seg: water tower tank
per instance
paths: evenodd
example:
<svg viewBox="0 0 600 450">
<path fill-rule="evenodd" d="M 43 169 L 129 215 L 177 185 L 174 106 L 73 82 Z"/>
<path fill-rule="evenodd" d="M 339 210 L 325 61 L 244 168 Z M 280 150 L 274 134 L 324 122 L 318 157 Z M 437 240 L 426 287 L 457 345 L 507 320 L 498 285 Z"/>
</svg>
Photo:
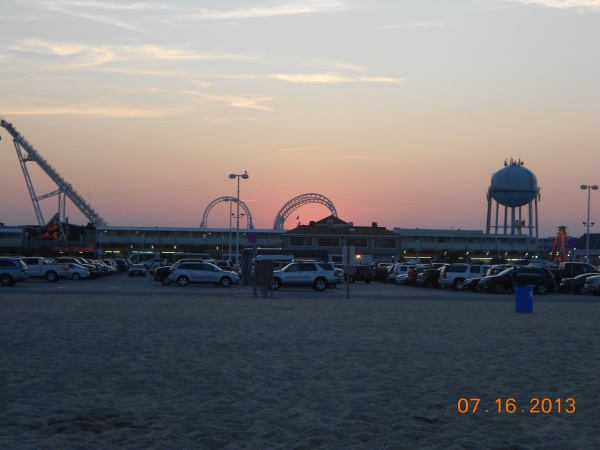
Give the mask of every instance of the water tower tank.
<svg viewBox="0 0 600 450">
<path fill-rule="evenodd" d="M 526 205 L 535 199 L 538 193 L 537 178 L 532 172 L 524 167 L 521 161 L 515 161 L 511 160 L 510 163 L 505 163 L 505 167 L 492 175 L 491 184 L 489 189 L 489 193 L 494 200 L 500 204 L 509 207 L 518 207 Z"/>
</svg>

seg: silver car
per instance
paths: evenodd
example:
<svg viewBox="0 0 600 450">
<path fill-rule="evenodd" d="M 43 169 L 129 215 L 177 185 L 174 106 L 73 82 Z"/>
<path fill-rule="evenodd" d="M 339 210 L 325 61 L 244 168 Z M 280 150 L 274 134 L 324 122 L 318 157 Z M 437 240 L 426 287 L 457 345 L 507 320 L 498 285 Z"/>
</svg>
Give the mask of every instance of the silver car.
<svg viewBox="0 0 600 450">
<path fill-rule="evenodd" d="M 29 276 L 28 274 L 27 265 L 22 260 L 18 258 L 0 257 L 0 284 L 3 286 L 12 286 L 18 281 L 23 281 L 27 280 Z"/>
<path fill-rule="evenodd" d="M 235 272 L 223 270 L 213 264 L 205 262 L 179 262 L 171 267 L 169 278 L 170 281 L 175 282 L 181 286 L 186 286 L 190 283 L 212 283 L 224 287 L 228 287 L 232 284 L 237 284 L 239 281 L 239 277 Z"/>
</svg>

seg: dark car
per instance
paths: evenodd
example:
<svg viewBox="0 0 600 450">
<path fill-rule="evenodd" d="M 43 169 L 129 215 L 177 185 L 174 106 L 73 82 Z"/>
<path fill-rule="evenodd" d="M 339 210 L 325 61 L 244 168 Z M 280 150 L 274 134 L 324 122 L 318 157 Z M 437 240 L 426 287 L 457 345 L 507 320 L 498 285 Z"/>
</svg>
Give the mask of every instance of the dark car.
<svg viewBox="0 0 600 450">
<path fill-rule="evenodd" d="M 462 283 L 463 290 L 469 290 L 475 292 L 476 292 L 480 291 L 479 284 L 481 278 L 467 278 L 469 279 L 465 279 Z"/>
<path fill-rule="evenodd" d="M 125 259 L 120 258 L 114 260 L 119 271 L 120 272 L 127 272 L 130 267 Z"/>
<path fill-rule="evenodd" d="M 387 282 L 388 272 L 390 269 L 391 263 L 378 263 L 376 267 L 374 269 L 374 274 L 373 279 L 374 281 L 378 281 Z"/>
<path fill-rule="evenodd" d="M 163 285 L 167 285 L 171 284 L 171 280 L 169 279 L 170 271 L 172 266 L 161 266 L 156 268 L 151 276 L 151 281 L 160 281 Z"/>
<path fill-rule="evenodd" d="M 512 292 L 514 285 L 521 286 L 533 286 L 536 294 L 543 295 L 554 290 L 556 286 L 553 274 L 546 268 L 534 266 L 519 266 L 506 269 L 497 275 L 482 277 L 479 282 L 479 288 L 482 292 L 497 293 Z"/>
<path fill-rule="evenodd" d="M 584 295 L 588 293 L 585 284 L 586 280 L 591 276 L 595 276 L 600 275 L 600 273 L 585 273 L 579 275 L 572 278 L 562 278 L 561 282 L 559 286 L 559 290 L 563 292 L 571 292 L 579 294 Z"/>
<path fill-rule="evenodd" d="M 420 275 L 422 279 L 421 285 L 425 287 L 441 287 L 439 282 L 441 273 L 439 268 L 426 268 L 419 276 L 418 274 L 417 279 Z"/>
<path fill-rule="evenodd" d="M 430 267 L 428 266 L 423 265 L 421 266 L 417 266 L 409 270 L 406 279 L 404 280 L 404 284 L 409 285 L 416 285 L 417 278 L 419 274 L 423 272 Z"/>
<path fill-rule="evenodd" d="M 133 265 L 129 268 L 128 273 L 129 277 L 138 276 L 146 277 L 147 276 L 146 271 L 146 267 L 142 264 L 131 264 Z"/>
<path fill-rule="evenodd" d="M 348 282 L 353 283 L 356 281 L 362 281 L 368 284 L 373 280 L 374 276 L 374 272 L 372 268 L 366 265 L 358 264 L 349 268 L 348 273 L 344 273 L 344 279 L 350 281 Z"/>
</svg>

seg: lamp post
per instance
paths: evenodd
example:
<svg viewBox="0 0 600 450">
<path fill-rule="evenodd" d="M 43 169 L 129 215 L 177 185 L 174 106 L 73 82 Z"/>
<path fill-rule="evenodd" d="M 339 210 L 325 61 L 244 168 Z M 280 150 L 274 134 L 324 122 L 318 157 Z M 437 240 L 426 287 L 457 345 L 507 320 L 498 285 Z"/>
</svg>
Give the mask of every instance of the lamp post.
<svg viewBox="0 0 600 450">
<path fill-rule="evenodd" d="M 597 190 L 600 188 L 596 185 L 580 185 L 580 189 L 584 190 L 588 190 L 587 218 L 587 222 L 583 223 L 587 226 L 586 243 L 586 262 L 589 263 L 590 261 L 589 248 L 590 250 L 590 225 L 592 225 L 593 227 L 593 223 L 590 224 L 590 198 L 591 190 Z"/>
<path fill-rule="evenodd" d="M 231 203 L 235 200 L 231 197 L 229 197 L 224 200 L 225 201 L 229 203 L 229 242 L 228 255 L 228 259 L 231 260 L 232 258 L 232 216 L 233 216 Z"/>
<path fill-rule="evenodd" d="M 240 269 L 239 260 L 239 222 L 240 216 L 239 212 L 240 204 L 240 178 L 247 179 L 250 177 L 246 171 L 242 174 L 229 174 L 230 179 L 237 179 L 237 203 L 236 226 L 236 259 L 235 263 Z"/>
</svg>

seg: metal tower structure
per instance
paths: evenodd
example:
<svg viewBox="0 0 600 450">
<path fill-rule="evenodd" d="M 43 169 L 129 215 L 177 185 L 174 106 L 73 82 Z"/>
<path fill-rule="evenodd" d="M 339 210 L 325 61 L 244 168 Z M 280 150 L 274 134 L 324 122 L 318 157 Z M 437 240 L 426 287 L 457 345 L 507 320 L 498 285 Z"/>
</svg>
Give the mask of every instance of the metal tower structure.
<svg viewBox="0 0 600 450">
<path fill-rule="evenodd" d="M 336 209 L 333 203 L 326 197 L 320 194 L 314 193 L 306 193 L 298 196 L 287 202 L 280 210 L 277 214 L 274 223 L 273 230 L 282 230 L 286 219 L 293 211 L 307 204 L 314 203 L 322 204 L 328 208 L 335 217 L 338 217 Z"/>
<path fill-rule="evenodd" d="M 216 205 L 221 202 L 229 202 L 236 203 L 238 202 L 237 198 L 229 196 L 223 196 L 225 197 L 220 197 L 212 201 L 207 207 L 204 212 L 202 221 L 199 228 L 208 228 L 208 216 L 211 209 Z M 244 210 L 246 218 L 247 224 L 247 229 L 255 229 L 252 221 L 252 216 L 250 211 L 248 207 L 244 202 L 240 200 L 239 203 L 240 207 Z"/>
<path fill-rule="evenodd" d="M 559 262 L 564 261 L 568 261 L 568 254 L 566 244 L 568 241 L 568 234 L 566 226 L 559 226 L 551 251 L 549 259 L 553 261 Z"/>
<path fill-rule="evenodd" d="M 107 226 L 106 222 L 59 174 L 11 124 L 2 119 L 0 125 L 7 130 L 12 137 L 19 160 L 35 212 L 39 226 L 43 228 L 46 224 L 38 201 L 57 195 L 58 197 L 58 217 L 64 222 L 66 222 L 66 198 L 68 197 L 87 218 L 93 225 L 98 225 Z M 39 196 L 36 195 L 33 184 L 26 165 L 30 161 L 35 162 L 48 176 L 57 186 L 58 190 Z"/>
</svg>

